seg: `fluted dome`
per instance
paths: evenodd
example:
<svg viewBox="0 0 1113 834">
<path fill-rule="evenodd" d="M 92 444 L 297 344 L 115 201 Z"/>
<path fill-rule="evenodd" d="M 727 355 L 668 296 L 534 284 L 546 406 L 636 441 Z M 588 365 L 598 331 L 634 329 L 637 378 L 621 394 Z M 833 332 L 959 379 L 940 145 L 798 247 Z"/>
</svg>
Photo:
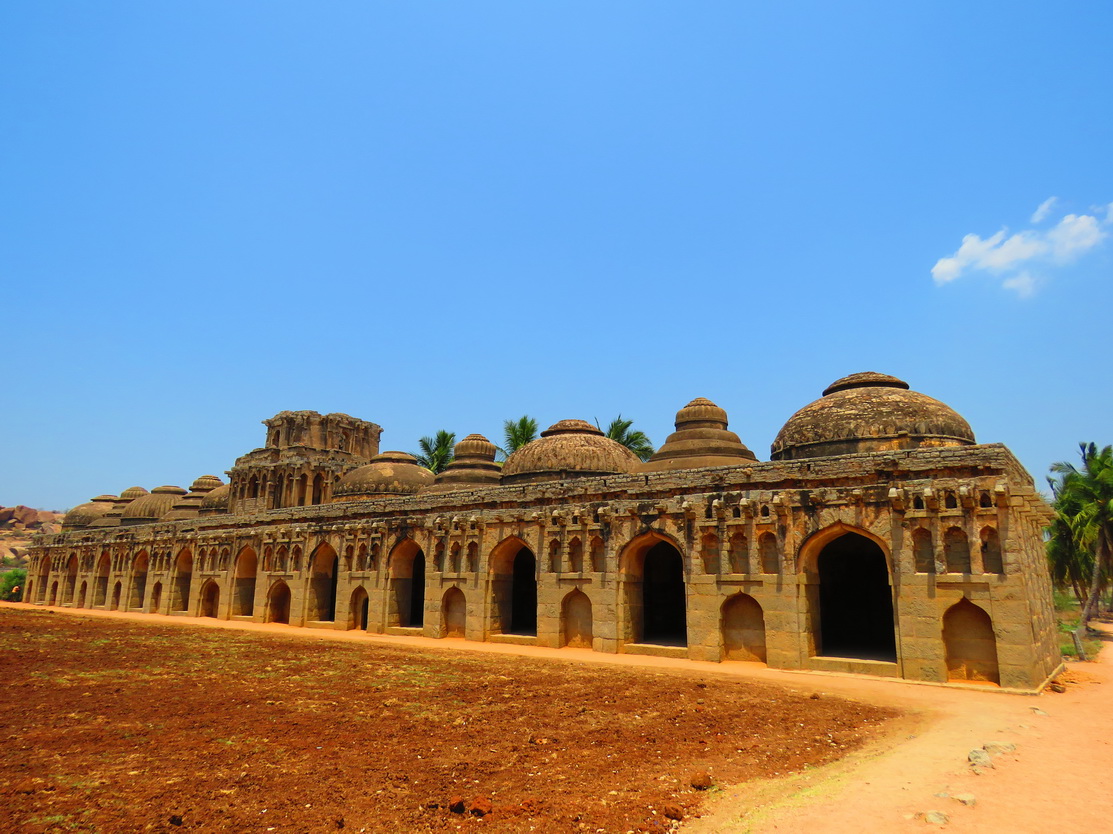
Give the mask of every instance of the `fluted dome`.
<svg viewBox="0 0 1113 834">
<path fill-rule="evenodd" d="M 169 512 L 180 497 L 186 495 L 186 490 L 177 486 L 161 486 L 152 490 L 150 494 L 139 497 L 132 501 L 125 507 L 121 520 L 121 525 L 128 525 L 148 523 L 159 520 Z"/>
<path fill-rule="evenodd" d="M 735 433 L 727 430 L 728 423 L 726 412 L 708 399 L 700 397 L 693 400 L 678 412 L 675 421 L 675 431 L 649 460 L 640 468 L 644 471 L 663 471 L 692 468 L 730 465 L 756 460 L 754 453 L 746 447 Z"/>
<path fill-rule="evenodd" d="M 229 510 L 229 504 L 231 493 L 231 484 L 224 484 L 217 487 L 205 494 L 200 504 L 199 515 L 203 516 L 227 513 Z"/>
<path fill-rule="evenodd" d="M 869 372 L 853 374 L 838 380 L 826 388 L 822 397 L 796 412 L 783 427 L 771 447 L 773 460 L 787 460 L 864 452 L 971 445 L 976 442 L 969 424 L 949 406 L 923 394 L 910 390 L 906 382 L 885 374 Z"/>
<path fill-rule="evenodd" d="M 454 459 L 442 472 L 436 475 L 435 482 L 423 491 L 428 492 L 444 492 L 488 486 L 494 486 L 500 483 L 501 469 L 495 462 L 496 446 L 481 434 L 470 434 L 454 446 Z"/>
<path fill-rule="evenodd" d="M 103 516 L 111 510 L 118 499 L 113 495 L 100 495 L 85 503 L 72 508 L 64 517 L 62 523 L 62 530 L 79 529 L 91 525 L 93 521 Z"/>
<path fill-rule="evenodd" d="M 369 463 L 347 472 L 333 488 L 333 501 L 350 501 L 415 493 L 433 483 L 435 475 L 427 469 L 418 465 L 413 455 L 397 451 L 389 451 L 375 456 Z"/>
<path fill-rule="evenodd" d="M 120 494 L 110 510 L 90 522 L 89 526 L 94 528 L 119 526 L 126 507 L 136 499 L 149 494 L 145 488 L 138 486 L 134 486 L 126 489 Z"/>
<path fill-rule="evenodd" d="M 203 475 L 195 480 L 191 486 L 189 494 L 181 497 L 174 504 L 169 513 L 163 516 L 163 520 L 177 520 L 197 517 L 200 513 L 202 502 L 209 493 L 223 485 L 223 483 L 219 477 L 211 475 Z"/>
<path fill-rule="evenodd" d="M 627 473 L 634 472 L 641 462 L 633 452 L 615 441 L 604 436 L 601 430 L 585 420 L 561 420 L 542 433 L 540 438 L 527 444 L 511 454 L 502 469 L 502 484 L 511 484 L 562 480 L 572 477 Z"/>
</svg>

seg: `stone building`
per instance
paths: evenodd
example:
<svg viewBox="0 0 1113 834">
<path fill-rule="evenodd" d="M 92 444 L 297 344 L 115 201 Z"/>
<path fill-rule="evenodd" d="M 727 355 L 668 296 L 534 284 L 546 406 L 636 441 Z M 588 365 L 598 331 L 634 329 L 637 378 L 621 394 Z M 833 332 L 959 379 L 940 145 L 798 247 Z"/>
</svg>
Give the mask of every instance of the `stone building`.
<svg viewBox="0 0 1113 834">
<path fill-rule="evenodd" d="M 286 411 L 267 421 L 266 445 L 237 459 L 227 484 L 210 475 L 190 487 L 128 488 L 120 496 L 102 495 L 68 513 L 61 533 L 41 537 L 33 551 L 26 596 L 31 603 L 285 623 L 296 626 L 683 657 L 707 661 L 749 661 L 784 669 L 849 672 L 933 682 L 980 682 L 1033 692 L 1060 666 L 1041 533 L 1050 511 L 1015 457 L 1000 444 L 977 444 L 968 423 L 952 409 L 890 376 L 863 372 L 839 380 L 788 420 L 773 443 L 771 461 L 761 462 L 728 427 L 726 412 L 702 398 L 678 411 L 675 431 L 646 464 L 584 420 L 561 420 L 499 465 L 492 442 L 472 434 L 457 444 L 455 461 L 437 477 L 404 452 L 379 452 L 380 427 L 345 415 Z"/>
</svg>

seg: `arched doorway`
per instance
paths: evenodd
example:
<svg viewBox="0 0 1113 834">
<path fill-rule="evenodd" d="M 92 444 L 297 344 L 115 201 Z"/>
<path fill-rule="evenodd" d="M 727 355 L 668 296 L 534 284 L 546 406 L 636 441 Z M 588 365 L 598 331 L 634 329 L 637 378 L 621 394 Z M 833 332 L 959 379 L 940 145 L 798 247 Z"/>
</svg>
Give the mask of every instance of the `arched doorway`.
<svg viewBox="0 0 1113 834">
<path fill-rule="evenodd" d="M 120 606 L 122 594 L 122 583 L 118 581 L 114 584 L 111 603 L 111 610 L 118 610 Z"/>
<path fill-rule="evenodd" d="M 147 577 L 149 566 L 149 554 L 142 550 L 133 562 L 131 589 L 129 607 L 135 609 L 142 609 L 145 602 Z"/>
<path fill-rule="evenodd" d="M 309 619 L 320 622 L 335 622 L 336 599 L 338 580 L 338 553 L 326 542 L 322 542 L 311 555 L 310 606 Z"/>
<path fill-rule="evenodd" d="M 70 555 L 68 560 L 63 594 L 60 602 L 74 604 L 75 600 L 77 575 L 78 573 L 78 558 L 75 553 Z"/>
<path fill-rule="evenodd" d="M 348 629 L 367 630 L 369 619 L 369 597 L 367 591 L 360 585 L 353 591 L 349 606 Z"/>
<path fill-rule="evenodd" d="M 193 570 L 193 558 L 190 550 L 186 548 L 179 553 L 175 565 L 175 575 L 171 608 L 175 611 L 189 611 L 189 606 L 192 574 Z"/>
<path fill-rule="evenodd" d="M 458 588 L 453 587 L 446 592 L 442 601 L 442 636 L 449 638 L 464 638 L 466 631 L 466 601 L 464 593 Z"/>
<path fill-rule="evenodd" d="M 99 558 L 94 578 L 93 589 L 93 607 L 104 606 L 107 599 L 108 581 L 110 570 L 111 561 L 108 553 L 104 551 Z"/>
<path fill-rule="evenodd" d="M 491 565 L 493 603 L 491 627 L 493 631 L 509 634 L 537 636 L 537 561 L 534 552 L 516 537 L 502 541 L 492 552 Z"/>
<path fill-rule="evenodd" d="M 161 604 L 162 584 L 161 582 L 157 582 L 152 586 L 149 611 L 152 613 L 159 613 L 159 609 Z"/>
<path fill-rule="evenodd" d="M 291 592 L 286 582 L 280 580 L 273 585 L 268 594 L 266 621 L 273 623 L 289 624 L 291 605 Z"/>
<path fill-rule="evenodd" d="M 572 648 L 592 648 L 593 632 L 592 607 L 590 599 L 581 590 L 574 590 L 565 597 L 562 604 L 562 644 Z"/>
<path fill-rule="evenodd" d="M 845 533 L 826 544 L 818 555 L 816 562 L 819 588 L 817 597 L 819 610 L 816 649 L 818 655 L 895 662 L 896 658 L 893 606 L 886 555 L 877 543 L 857 533 Z"/>
<path fill-rule="evenodd" d="M 256 587 L 257 566 L 258 562 L 256 552 L 249 546 L 243 548 L 237 556 L 234 577 L 234 582 L 232 604 L 232 616 L 252 616 L 254 612 L 254 599 Z"/>
<path fill-rule="evenodd" d="M 660 533 L 650 532 L 637 537 L 627 544 L 619 556 L 619 572 L 624 591 L 625 614 L 622 625 L 621 638 L 624 642 L 685 647 L 687 643 L 685 575 L 683 557 L 673 541 Z"/>
<path fill-rule="evenodd" d="M 965 597 L 945 612 L 943 619 L 943 639 L 946 653 L 947 677 L 949 681 L 991 682 L 999 685 L 1000 679 L 995 636 L 990 615 Z"/>
<path fill-rule="evenodd" d="M 754 598 L 745 593 L 738 593 L 729 598 L 723 605 L 721 626 L 725 660 L 754 661 L 767 662 L 765 628 L 762 608 Z"/>
<path fill-rule="evenodd" d="M 200 617 L 218 618 L 220 590 L 218 584 L 214 581 L 210 580 L 203 586 L 200 597 Z"/>
<path fill-rule="evenodd" d="M 390 573 L 389 621 L 392 625 L 415 628 L 424 627 L 425 591 L 425 557 L 421 548 L 411 539 L 406 538 L 397 543 L 389 555 Z"/>
<path fill-rule="evenodd" d="M 48 603 L 51 607 L 57 605 L 58 590 L 59 582 L 56 580 L 51 583 Z"/>
<path fill-rule="evenodd" d="M 88 584 L 86 581 L 82 581 L 80 587 L 76 604 L 76 607 L 82 608 L 86 607 L 86 600 Z"/>
</svg>

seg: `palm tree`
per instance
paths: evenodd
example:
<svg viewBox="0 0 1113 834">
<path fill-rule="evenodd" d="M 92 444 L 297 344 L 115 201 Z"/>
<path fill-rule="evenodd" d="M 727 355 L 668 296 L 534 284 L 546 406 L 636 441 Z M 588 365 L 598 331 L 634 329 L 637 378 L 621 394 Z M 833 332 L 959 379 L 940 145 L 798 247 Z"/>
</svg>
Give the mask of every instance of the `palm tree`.
<svg viewBox="0 0 1113 834">
<path fill-rule="evenodd" d="M 621 444 L 638 456 L 640 460 L 646 461 L 655 453 L 655 449 L 649 438 L 640 430 L 631 431 L 633 419 L 623 419 L 620 413 L 609 425 L 608 429 L 604 432 L 605 436 Z"/>
<path fill-rule="evenodd" d="M 1079 627 L 1083 629 L 1096 611 L 1101 589 L 1113 566 L 1113 446 L 1106 446 L 1099 452 L 1094 443 L 1084 444 L 1079 445 L 1083 465 L 1080 469 L 1070 463 L 1060 462 L 1052 465 L 1052 471 L 1060 475 L 1059 489 L 1056 498 L 1056 508 L 1070 532 L 1074 544 L 1079 550 L 1093 554 L 1092 572 L 1088 597 L 1083 608 Z M 1053 525 L 1051 529 L 1053 536 L 1057 528 Z"/>
<path fill-rule="evenodd" d="M 455 433 L 444 430 L 439 430 L 434 437 L 423 436 L 419 441 L 420 451 L 415 456 L 419 464 L 436 474 L 441 472 L 454 460 Z"/>
<path fill-rule="evenodd" d="M 504 460 L 511 454 L 527 444 L 538 438 L 538 425 L 535 419 L 525 414 L 517 420 L 505 420 L 504 425 L 505 446 L 496 447 Z"/>
<path fill-rule="evenodd" d="M 1048 478 L 1055 515 L 1047 530 L 1048 538 L 1046 546 L 1052 581 L 1055 587 L 1062 590 L 1069 586 L 1076 598 L 1081 609 L 1086 601 L 1086 585 L 1093 572 L 1093 553 L 1085 548 L 1079 548 L 1071 528 L 1071 520 L 1079 513 L 1077 503 L 1069 492 L 1065 493 L 1063 483 L 1065 476 L 1061 474 L 1056 478 Z"/>
</svg>

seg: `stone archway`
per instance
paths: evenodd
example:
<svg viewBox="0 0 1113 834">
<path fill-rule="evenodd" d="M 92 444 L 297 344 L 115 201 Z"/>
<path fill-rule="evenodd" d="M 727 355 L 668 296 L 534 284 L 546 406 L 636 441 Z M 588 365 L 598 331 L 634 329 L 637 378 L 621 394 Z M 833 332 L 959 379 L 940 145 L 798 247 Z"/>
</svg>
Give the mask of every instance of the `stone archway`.
<svg viewBox="0 0 1113 834">
<path fill-rule="evenodd" d="M 285 581 L 279 580 L 273 585 L 268 593 L 267 604 L 266 621 L 272 623 L 289 624 L 291 607 L 291 590 Z"/>
<path fill-rule="evenodd" d="M 159 609 L 161 604 L 162 590 L 163 587 L 161 582 L 155 582 L 151 589 L 149 611 L 151 613 L 159 613 Z"/>
<path fill-rule="evenodd" d="M 139 552 L 133 563 L 130 596 L 128 607 L 135 609 L 142 609 L 145 601 L 147 580 L 150 558 L 146 550 Z"/>
<path fill-rule="evenodd" d="M 220 587 L 214 580 L 209 580 L 202 588 L 200 596 L 200 617 L 218 618 L 219 609 Z"/>
<path fill-rule="evenodd" d="M 253 547 L 248 546 L 243 548 L 237 556 L 234 577 L 234 583 L 232 603 L 232 616 L 254 616 L 254 599 L 256 587 L 258 559 Z"/>
<path fill-rule="evenodd" d="M 111 603 L 111 610 L 118 610 L 121 604 L 122 590 L 122 583 L 117 580 L 113 588 Z"/>
<path fill-rule="evenodd" d="M 1000 683 L 1000 677 L 995 636 L 990 615 L 965 597 L 945 612 L 943 619 L 943 640 L 945 648 L 948 681 L 958 681 Z"/>
<path fill-rule="evenodd" d="M 426 559 L 423 551 L 414 540 L 407 538 L 398 542 L 389 554 L 389 585 L 391 590 L 388 602 L 389 624 L 393 626 L 420 628 L 424 626 Z"/>
<path fill-rule="evenodd" d="M 76 607 L 82 608 L 86 607 L 86 601 L 88 586 L 87 581 L 82 581 L 80 587 L 76 604 Z"/>
<path fill-rule="evenodd" d="M 348 630 L 367 630 L 369 619 L 369 594 L 363 586 L 358 586 L 352 593 L 349 606 L 348 625 Z"/>
<path fill-rule="evenodd" d="M 892 593 L 886 556 L 881 547 L 871 539 L 855 532 L 846 532 L 825 543 L 814 561 L 819 586 L 809 594 L 817 655 L 894 662 L 897 658 Z"/>
<path fill-rule="evenodd" d="M 61 598 L 58 602 L 65 603 L 74 604 L 76 599 L 76 590 L 79 561 L 75 553 L 69 556 L 66 570 L 64 590 Z"/>
<path fill-rule="evenodd" d="M 624 549 L 620 557 L 620 573 L 625 590 L 626 618 L 623 634 L 626 642 L 687 647 L 686 593 L 684 559 L 676 543 L 662 534 L 651 532 L 635 538 Z"/>
<path fill-rule="evenodd" d="M 188 548 L 184 548 L 179 554 L 175 563 L 175 572 L 171 604 L 171 611 L 189 611 L 191 583 L 193 568 L 193 560 L 192 553 Z"/>
<path fill-rule="evenodd" d="M 448 638 L 464 638 L 466 633 L 466 599 L 464 593 L 458 588 L 454 587 L 445 592 L 442 602 L 442 636 Z"/>
<path fill-rule="evenodd" d="M 492 551 L 490 563 L 492 597 L 493 598 L 491 630 L 498 633 L 532 636 L 537 635 L 537 560 L 532 550 L 519 539 L 511 538 L 503 541 Z"/>
<path fill-rule="evenodd" d="M 593 648 L 593 629 L 592 606 L 590 599 L 581 591 L 577 589 L 566 595 L 562 603 L 561 611 L 562 645 L 574 648 Z"/>
<path fill-rule="evenodd" d="M 338 584 L 339 562 L 338 553 L 326 542 L 322 542 L 313 552 L 310 557 L 311 572 L 310 587 L 310 604 L 309 619 L 319 622 L 335 622 L 336 599 Z"/>
<path fill-rule="evenodd" d="M 750 594 L 738 593 L 726 600 L 722 607 L 721 627 L 723 642 L 723 656 L 724 660 L 755 661 L 765 663 L 767 659 L 765 626 L 763 612 L 760 604 Z"/>
<path fill-rule="evenodd" d="M 106 605 L 108 594 L 108 584 L 111 562 L 109 554 L 105 552 L 101 554 L 98 560 L 93 583 L 93 596 L 92 603 L 94 607 L 102 607 Z"/>
</svg>

